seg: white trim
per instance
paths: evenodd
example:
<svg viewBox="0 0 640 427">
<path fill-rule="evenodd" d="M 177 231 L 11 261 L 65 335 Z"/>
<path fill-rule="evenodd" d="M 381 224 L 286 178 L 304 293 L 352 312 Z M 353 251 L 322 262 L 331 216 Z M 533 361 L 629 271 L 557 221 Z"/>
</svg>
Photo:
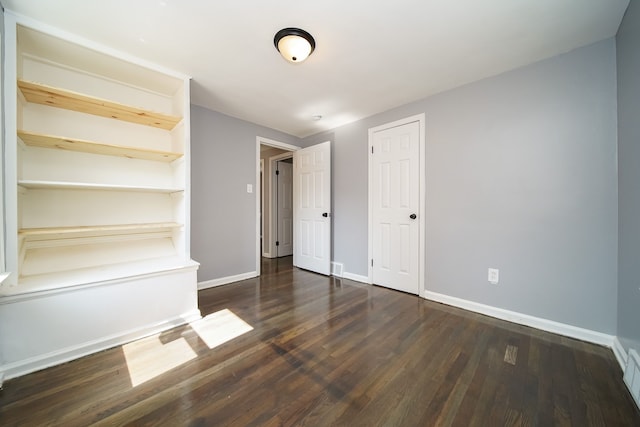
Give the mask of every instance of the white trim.
<svg viewBox="0 0 640 427">
<path fill-rule="evenodd" d="M 350 280 L 367 284 L 371 284 L 370 280 L 368 276 L 359 275 L 347 272 L 344 272 L 343 276 L 342 277 Z"/>
<path fill-rule="evenodd" d="M 260 188 L 260 146 L 264 144 L 270 146 L 291 151 L 295 151 L 301 148 L 293 145 L 281 142 L 258 136 L 256 136 L 256 151 L 255 155 L 256 161 L 255 196 L 256 212 L 256 229 L 255 233 L 256 237 L 255 262 L 256 276 L 260 275 L 261 254 L 260 235 L 260 219 L 261 215 L 260 208 L 260 198 L 262 192 Z"/>
<path fill-rule="evenodd" d="M 214 279 L 198 283 L 198 290 L 202 290 L 214 287 L 225 285 L 231 283 L 237 282 L 259 276 L 258 272 L 254 271 L 216 279 Z"/>
<path fill-rule="evenodd" d="M 263 256 L 265 256 L 264 253 L 265 248 L 264 247 L 265 242 L 264 239 L 265 226 L 263 213 L 265 204 L 264 203 L 264 197 L 265 191 L 264 193 L 265 177 L 264 168 L 265 164 L 264 159 L 261 158 L 260 161 L 260 203 L 261 209 L 258 210 L 258 214 L 260 218 L 260 227 L 259 238 L 261 239 L 262 245 Z"/>
<path fill-rule="evenodd" d="M 97 281 L 92 281 L 62 286 L 56 285 L 56 287 L 47 288 L 37 287 L 26 285 L 19 285 L 3 290 L 0 294 L 0 306 L 4 304 L 11 304 L 27 300 L 47 297 L 56 294 L 70 293 L 85 289 L 112 285 L 129 282 L 132 280 L 142 280 L 147 278 L 160 277 L 183 272 L 196 271 L 200 264 L 193 260 L 189 260 L 183 264 L 170 266 L 161 269 L 154 267 L 153 271 L 133 274 L 112 278 L 108 278 Z"/>
<path fill-rule="evenodd" d="M 368 129 L 368 181 L 369 185 L 368 192 L 368 257 L 367 261 L 368 269 L 368 277 L 366 283 L 373 284 L 373 268 L 370 263 L 373 257 L 373 207 L 372 203 L 373 197 L 372 191 L 373 171 L 371 166 L 372 158 L 370 154 L 372 147 L 374 133 L 382 130 L 400 126 L 415 122 L 419 122 L 419 209 L 418 213 L 419 227 L 419 236 L 418 295 L 424 298 L 426 290 L 425 287 L 426 219 L 426 143 L 425 128 L 426 116 L 424 112 L 416 115 L 374 127 Z"/>
<path fill-rule="evenodd" d="M 430 291 L 425 291 L 424 298 L 433 301 L 442 303 L 503 320 L 566 336 L 612 348 L 614 344 L 615 336 L 558 322 L 482 304 Z"/>
<path fill-rule="evenodd" d="M 4 116 L 3 177 L 4 229 L 4 256 L 2 261 L 4 265 L 3 272 L 18 272 L 18 244 L 17 229 L 18 219 L 16 206 L 18 206 L 17 165 L 17 152 L 18 148 L 17 137 L 17 118 L 18 92 L 16 83 L 17 79 L 17 27 L 16 16 L 5 11 L 5 21 L 3 47 L 5 60 L 3 67 L 4 90 L 3 99 L 5 108 L 3 112 Z M 17 284 L 17 274 L 10 276 L 4 285 L 12 286 Z"/>
<path fill-rule="evenodd" d="M 11 272 L 5 272 L 0 274 L 0 288 L 6 279 L 8 279 L 11 274 Z M 0 223 L 0 232 L 2 227 Z M 1 237 L 1 232 L 0 235 Z"/>
<path fill-rule="evenodd" d="M 140 58 L 124 52 L 93 41 L 50 25 L 15 12 L 9 9 L 5 9 L 5 14 L 11 15 L 17 24 L 40 31 L 65 41 L 80 45 L 95 51 L 103 53 L 116 58 L 148 69 L 157 71 L 163 74 L 182 80 L 187 79 L 192 79 L 189 75 L 172 70 L 158 64 L 147 61 Z"/>
<path fill-rule="evenodd" d="M 628 355 L 623 346 L 619 340 L 617 336 L 614 337 L 612 349 L 615 356 L 623 372 L 625 370 L 628 358 Z"/>
<path fill-rule="evenodd" d="M 627 359 L 627 363 L 623 372 L 623 380 L 629 391 L 637 407 L 640 409 L 640 355 L 633 349 L 629 349 Z"/>
<path fill-rule="evenodd" d="M 293 145 L 286 143 L 266 138 L 258 136 L 257 138 L 258 142 L 258 145 L 265 145 L 285 150 L 292 151 L 297 151 L 303 147 Z"/>
<path fill-rule="evenodd" d="M 200 311 L 197 309 L 192 311 L 162 322 L 133 329 L 114 335 L 72 346 L 59 350 L 0 366 L 0 371 L 4 374 L 6 379 L 10 379 L 80 358 L 94 353 L 125 344 L 132 341 L 163 332 L 169 329 L 195 321 L 201 318 Z"/>
<path fill-rule="evenodd" d="M 0 160 L 0 188 L 0 193 L 4 195 L 4 182 L 5 158 L 4 154 L 6 143 L 6 138 L 4 133 L 5 125 L 5 111 L 6 107 L 5 100 L 5 93 L 4 82 L 0 82 Z M 0 227 L 0 272 L 5 273 L 1 275 L 0 284 L 9 276 L 5 263 L 5 240 L 4 236 L 5 230 L 4 222 L 5 212 L 4 196 L 0 196 Z M 3 75 L 6 68 L 6 60 L 4 56 L 5 44 L 5 36 L 6 32 L 4 20 L 4 8 L 3 12 L 0 16 L 1 23 L 0 34 L 0 79 Z M 2 387 L 3 377 L 0 373 L 0 390 Z"/>
</svg>

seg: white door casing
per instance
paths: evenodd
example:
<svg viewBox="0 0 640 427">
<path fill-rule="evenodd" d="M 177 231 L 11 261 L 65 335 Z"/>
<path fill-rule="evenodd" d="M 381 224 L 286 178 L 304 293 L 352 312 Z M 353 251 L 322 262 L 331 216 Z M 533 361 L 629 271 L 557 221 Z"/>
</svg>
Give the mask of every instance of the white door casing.
<svg viewBox="0 0 640 427">
<path fill-rule="evenodd" d="M 277 257 L 289 256 L 293 254 L 293 199 L 292 195 L 293 187 L 293 165 L 284 161 L 278 161 L 276 171 L 277 193 L 276 198 L 277 202 L 276 215 L 277 219 L 276 252 Z"/>
<path fill-rule="evenodd" d="M 423 281 L 424 247 L 424 161 L 424 114 L 371 129 L 369 133 L 370 209 L 370 255 L 369 276 L 371 283 L 414 294 L 421 295 L 424 289 Z"/>
<path fill-rule="evenodd" d="M 329 141 L 294 152 L 293 176 L 294 180 L 293 190 L 294 212 L 294 253 L 293 264 L 298 267 L 326 275 L 330 275 L 331 249 L 331 146 Z"/>
<path fill-rule="evenodd" d="M 289 151 L 294 151 L 300 149 L 300 147 L 262 137 L 256 136 L 256 143 L 255 157 L 256 161 L 256 177 L 255 188 L 260 189 L 260 146 L 265 145 L 278 148 Z M 261 211 L 260 199 L 262 191 L 255 191 L 256 218 L 255 265 L 255 275 L 259 276 L 261 271 L 260 267 L 262 258 L 260 234 L 261 220 L 260 221 Z"/>
</svg>

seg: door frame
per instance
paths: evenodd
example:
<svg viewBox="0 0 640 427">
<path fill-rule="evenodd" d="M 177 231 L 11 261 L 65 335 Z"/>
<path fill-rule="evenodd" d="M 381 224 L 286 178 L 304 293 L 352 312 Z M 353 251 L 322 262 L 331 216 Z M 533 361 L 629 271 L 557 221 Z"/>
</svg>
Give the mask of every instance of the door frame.
<svg viewBox="0 0 640 427">
<path fill-rule="evenodd" d="M 419 122 L 419 199 L 418 203 L 419 235 L 418 274 L 419 296 L 424 298 L 425 292 L 425 273 L 426 223 L 425 217 L 426 209 L 426 149 L 425 126 L 426 116 L 424 112 L 416 115 L 370 128 L 368 132 L 368 180 L 369 184 L 368 193 L 368 283 L 373 285 L 373 269 L 372 265 L 373 253 L 373 178 L 372 157 L 370 154 L 373 147 L 373 137 L 375 132 L 404 125 L 415 122 Z"/>
<path fill-rule="evenodd" d="M 255 247 L 255 265 L 257 276 L 260 276 L 261 272 L 261 256 L 260 231 L 261 219 L 260 202 L 261 198 L 260 177 L 260 146 L 265 145 L 286 150 L 293 152 L 303 148 L 298 146 L 258 136 L 256 138 L 256 153 L 255 151 L 256 167 L 255 197 L 256 213 L 256 227 L 255 234 L 256 238 Z"/>
<path fill-rule="evenodd" d="M 293 158 L 293 151 L 284 153 L 270 157 L 268 160 L 270 165 L 270 169 L 271 173 L 269 178 L 268 193 L 270 204 L 269 233 L 270 237 L 274 236 L 274 230 L 277 219 L 277 200 L 276 193 L 274 190 L 274 186 L 275 166 L 278 161 Z M 269 253 L 277 257 L 277 248 L 275 244 L 276 238 L 271 238 L 269 250 Z"/>
</svg>

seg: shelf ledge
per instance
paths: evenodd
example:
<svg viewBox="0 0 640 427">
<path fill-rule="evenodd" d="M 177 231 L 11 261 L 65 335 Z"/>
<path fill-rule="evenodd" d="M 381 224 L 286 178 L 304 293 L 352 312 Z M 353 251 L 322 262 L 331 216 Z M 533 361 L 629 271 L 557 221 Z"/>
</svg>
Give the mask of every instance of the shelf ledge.
<svg viewBox="0 0 640 427">
<path fill-rule="evenodd" d="M 199 263 L 192 260 L 178 257 L 165 257 L 99 267 L 86 268 L 19 278 L 18 284 L 14 286 L 0 286 L 0 305 L 4 303 L 11 303 L 26 299 L 64 292 L 74 291 L 79 289 L 113 284 L 120 282 L 125 282 L 146 277 L 170 274 L 188 270 L 197 270 Z"/>
<path fill-rule="evenodd" d="M 79 93 L 42 84 L 18 79 L 18 86 L 25 98 L 29 102 L 105 117 L 167 130 L 172 130 L 183 118 L 174 116 L 138 108 L 94 97 L 87 96 Z"/>
<path fill-rule="evenodd" d="M 43 134 L 21 130 L 19 130 L 18 135 L 23 142 L 28 146 L 52 149 L 57 149 L 94 154 L 164 162 L 171 162 L 183 156 L 182 153 L 171 152 L 122 146 L 66 137 Z"/>
<path fill-rule="evenodd" d="M 176 193 L 184 191 L 184 189 L 178 188 L 171 188 L 157 187 L 104 184 L 56 181 L 18 180 L 18 186 L 28 189 L 51 189 L 74 190 L 94 190 L 115 191 L 138 192 L 163 193 Z"/>
<path fill-rule="evenodd" d="M 50 237 L 66 235 L 83 234 L 91 235 L 110 234 L 117 232 L 154 231 L 167 229 L 178 228 L 183 225 L 173 222 L 166 223 L 153 223 L 131 224 L 93 226 L 58 227 L 36 228 L 27 228 L 19 230 L 18 235 L 25 238 L 34 237 Z"/>
</svg>

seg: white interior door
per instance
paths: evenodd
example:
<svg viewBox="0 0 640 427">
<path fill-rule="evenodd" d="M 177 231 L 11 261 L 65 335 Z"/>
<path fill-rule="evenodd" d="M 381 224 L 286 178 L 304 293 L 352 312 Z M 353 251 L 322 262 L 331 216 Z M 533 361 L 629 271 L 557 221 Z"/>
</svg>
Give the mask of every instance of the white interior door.
<svg viewBox="0 0 640 427">
<path fill-rule="evenodd" d="M 290 159 L 289 162 L 285 161 L 280 161 L 276 162 L 277 167 L 276 170 L 277 193 L 276 197 L 277 201 L 277 223 L 276 254 L 278 257 L 289 256 L 293 254 L 293 199 L 292 195 L 293 187 L 293 166 Z"/>
<path fill-rule="evenodd" d="M 294 181 L 293 190 L 294 212 L 294 253 L 293 264 L 298 267 L 327 275 L 330 273 L 331 239 L 331 155 L 330 142 L 326 142 L 295 151 L 294 156 L 293 175 Z"/>
<path fill-rule="evenodd" d="M 375 284 L 419 295 L 419 270 L 420 222 L 418 218 L 420 208 L 420 123 L 415 121 L 403 125 L 380 129 L 372 133 L 371 173 L 372 221 L 372 280 Z"/>
</svg>

